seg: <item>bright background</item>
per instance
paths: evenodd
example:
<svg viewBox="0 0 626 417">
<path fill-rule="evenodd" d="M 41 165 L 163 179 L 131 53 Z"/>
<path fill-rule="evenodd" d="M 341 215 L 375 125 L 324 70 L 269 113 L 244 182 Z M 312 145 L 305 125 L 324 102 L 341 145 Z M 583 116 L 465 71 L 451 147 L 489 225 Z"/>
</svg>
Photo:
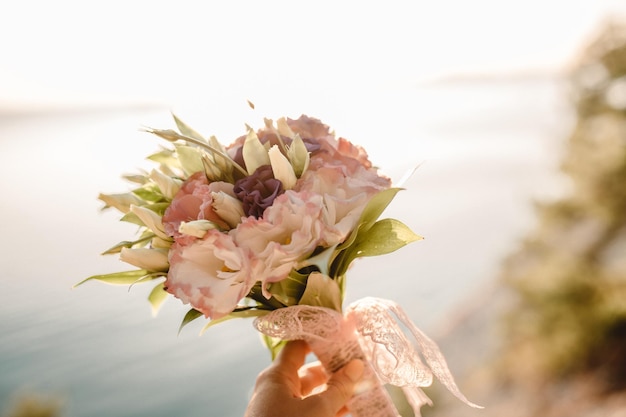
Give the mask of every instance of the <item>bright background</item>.
<svg viewBox="0 0 626 417">
<path fill-rule="evenodd" d="M 73 284 L 89 275 L 126 269 L 117 259 L 99 257 L 99 252 L 132 235 L 134 228 L 119 223 L 114 213 L 99 213 L 98 192 L 122 192 L 128 190 L 120 175 L 149 165 L 142 159 L 162 143 L 137 129 L 142 126 L 172 128 L 170 110 L 201 132 L 227 143 L 244 132 L 244 122 L 259 128 L 264 117 L 311 115 L 322 119 L 341 135 L 367 148 L 372 160 L 394 179 L 424 161 L 387 213 L 402 220 L 427 239 L 388 256 L 360 261 L 349 276 L 349 300 L 372 294 L 399 301 L 418 325 L 436 337 L 468 300 L 481 300 L 497 271 L 500 260 L 533 223 L 531 199 L 555 196 L 566 186 L 556 172 L 560 148 L 572 121 L 562 76 L 604 19 L 626 14 L 625 1 L 500 1 L 490 0 L 355 2 L 174 2 L 146 1 L 77 2 L 9 1 L 0 4 L 0 225 L 4 233 L 0 249 L 0 412 L 15 396 L 34 392 L 54 395 L 64 400 L 64 416 L 242 416 L 255 376 L 270 361 L 247 321 L 225 323 L 199 338 L 195 327 L 175 335 L 185 309 L 172 299 L 156 319 L 151 317 L 144 288 L 127 289 L 94 284 L 71 290 Z"/>
</svg>

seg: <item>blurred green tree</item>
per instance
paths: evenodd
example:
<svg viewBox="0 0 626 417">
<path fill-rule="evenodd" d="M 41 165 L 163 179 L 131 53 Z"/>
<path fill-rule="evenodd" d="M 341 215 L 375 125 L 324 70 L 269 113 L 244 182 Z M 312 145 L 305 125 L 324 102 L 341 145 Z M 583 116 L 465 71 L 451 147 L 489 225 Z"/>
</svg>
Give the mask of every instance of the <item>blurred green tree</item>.
<svg viewBox="0 0 626 417">
<path fill-rule="evenodd" d="M 556 201 L 537 204 L 538 226 L 522 243 L 519 250 L 506 260 L 503 271 L 504 282 L 518 295 L 518 302 L 506 317 L 505 353 L 502 367 L 509 377 L 534 383 L 551 380 L 583 372 L 598 372 L 609 391 L 626 388 L 626 27 L 612 23 L 588 47 L 571 74 L 572 99 L 578 119 L 566 145 L 561 170 L 569 180 L 570 188 L 565 196 Z"/>
</svg>

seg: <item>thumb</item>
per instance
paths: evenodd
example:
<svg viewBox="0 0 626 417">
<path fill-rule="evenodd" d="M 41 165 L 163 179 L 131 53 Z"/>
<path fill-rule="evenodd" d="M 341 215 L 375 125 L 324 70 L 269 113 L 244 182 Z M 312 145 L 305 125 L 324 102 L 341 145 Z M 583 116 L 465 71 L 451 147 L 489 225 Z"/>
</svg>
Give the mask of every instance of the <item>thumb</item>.
<svg viewBox="0 0 626 417">
<path fill-rule="evenodd" d="M 308 398 L 306 399 L 317 404 L 316 406 L 329 411 L 334 415 L 343 407 L 353 395 L 356 383 L 360 381 L 364 371 L 364 363 L 360 360 L 356 359 L 351 361 L 342 368 L 332 375 L 328 381 L 326 390 L 317 395 Z"/>
</svg>

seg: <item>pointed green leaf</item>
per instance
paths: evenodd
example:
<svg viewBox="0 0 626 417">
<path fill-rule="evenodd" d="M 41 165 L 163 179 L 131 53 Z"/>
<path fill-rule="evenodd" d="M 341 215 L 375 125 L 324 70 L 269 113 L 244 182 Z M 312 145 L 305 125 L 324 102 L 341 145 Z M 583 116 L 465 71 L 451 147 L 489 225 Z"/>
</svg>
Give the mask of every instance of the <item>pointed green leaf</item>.
<svg viewBox="0 0 626 417">
<path fill-rule="evenodd" d="M 204 171 L 208 180 L 211 182 L 220 181 L 222 176 L 222 172 L 209 155 L 203 155 L 202 162 L 204 167 Z"/>
<path fill-rule="evenodd" d="M 170 149 L 164 149 L 147 157 L 147 159 L 158 163 L 164 165 L 180 168 L 180 164 L 177 158 L 176 158 L 174 150 Z"/>
<path fill-rule="evenodd" d="M 422 239 L 422 237 L 417 235 L 407 226 L 403 223 L 395 219 L 384 219 L 375 223 L 369 230 L 358 237 L 354 245 L 348 249 L 350 255 L 346 261 L 349 264 L 354 258 L 361 257 L 376 256 L 390 253 L 412 242 Z"/>
<path fill-rule="evenodd" d="M 186 142 L 186 143 L 196 145 L 200 147 L 213 155 L 218 154 L 228 160 L 230 165 L 239 171 L 244 175 L 248 174 L 240 165 L 235 162 L 223 151 L 223 147 L 220 145 L 219 149 L 210 144 L 206 143 L 206 141 L 200 141 L 191 137 L 179 134 L 172 130 L 162 130 L 149 128 L 145 128 L 144 131 L 154 134 L 162 138 L 175 143 L 178 140 Z"/>
<path fill-rule="evenodd" d="M 190 127 L 175 115 L 173 113 L 172 115 L 179 130 L 183 135 L 187 136 L 200 141 L 205 141 L 205 140 L 202 135 L 201 135 L 196 131 Z"/>
<path fill-rule="evenodd" d="M 148 301 L 150 302 L 152 308 L 152 312 L 153 316 L 156 316 L 160 308 L 164 302 L 167 298 L 169 294 L 165 289 L 163 281 L 153 288 L 148 297 Z"/>
<path fill-rule="evenodd" d="M 202 329 L 200 334 L 203 334 L 206 330 L 215 325 L 231 319 L 238 318 L 242 318 L 257 317 L 265 315 L 270 312 L 267 310 L 262 310 L 249 308 L 242 310 L 236 310 L 227 315 L 222 317 L 218 319 L 210 320 Z"/>
<path fill-rule="evenodd" d="M 145 201 L 150 202 L 157 202 L 162 201 L 167 198 L 165 198 L 157 184 L 153 182 L 150 182 L 143 185 L 142 187 L 132 190 L 133 194 Z"/>
<path fill-rule="evenodd" d="M 180 334 L 181 330 L 188 324 L 198 318 L 203 317 L 203 314 L 199 311 L 195 309 L 190 309 L 186 314 L 183 319 L 179 328 L 178 333 Z"/>
<path fill-rule="evenodd" d="M 136 282 L 145 276 L 150 274 L 145 270 L 131 270 L 133 271 L 118 272 L 109 274 L 99 275 L 93 275 L 74 285 L 76 287 L 86 282 L 91 280 L 95 280 L 114 285 L 130 285 Z"/>
<path fill-rule="evenodd" d="M 261 333 L 261 339 L 264 344 L 270 352 L 272 361 L 274 361 L 281 350 L 286 345 L 287 341 L 269 336 Z"/>
<path fill-rule="evenodd" d="M 97 198 L 105 203 L 103 210 L 109 208 L 114 208 L 123 213 L 129 213 L 131 205 L 135 205 L 142 204 L 142 200 L 132 193 L 114 194 L 100 194 Z"/>
<path fill-rule="evenodd" d="M 156 279 L 168 276 L 166 272 L 152 272 L 150 273 L 145 275 L 130 285 L 129 290 L 135 285 L 138 284 L 151 281 L 155 279 Z"/>
<path fill-rule="evenodd" d="M 391 202 L 398 192 L 402 190 L 401 188 L 389 188 L 374 195 L 368 203 L 361 216 L 359 224 L 360 224 L 362 228 L 366 230 L 373 225 Z"/>
<path fill-rule="evenodd" d="M 192 138 L 188 138 L 171 129 L 162 129 L 144 128 L 143 130 L 149 133 L 153 134 L 162 138 L 170 142 L 175 142 L 179 140 L 183 141 L 187 141 L 187 139 L 194 139 Z"/>
<path fill-rule="evenodd" d="M 194 173 L 204 171 L 204 166 L 202 160 L 202 152 L 199 148 L 195 147 L 181 145 L 177 145 L 176 150 L 181 166 L 186 176 L 190 176 Z"/>
<path fill-rule="evenodd" d="M 144 246 L 148 242 L 155 236 L 152 232 L 148 234 L 144 234 L 141 238 L 134 241 L 124 241 L 120 242 L 114 246 L 102 253 L 104 255 L 120 253 L 122 248 L 130 248 L 139 245 Z"/>
<path fill-rule="evenodd" d="M 286 278 L 270 285 L 269 290 L 274 298 L 286 306 L 297 305 L 305 290 L 307 283 L 307 279 L 308 275 L 301 274 L 294 270 L 293 269 Z"/>
<path fill-rule="evenodd" d="M 344 243 L 339 246 L 338 250 L 344 249 L 352 244 L 357 238 L 358 234 L 368 230 L 380 216 L 391 202 L 397 193 L 403 189 L 399 188 L 390 188 L 379 192 L 372 197 L 364 209 L 362 213 L 355 229 Z"/>
<path fill-rule="evenodd" d="M 130 182 L 136 183 L 142 185 L 149 181 L 148 175 L 144 174 L 130 174 L 128 175 L 124 175 L 121 177 Z"/>
<path fill-rule="evenodd" d="M 240 166 L 234 162 L 225 149 L 219 142 L 215 136 L 211 136 L 209 139 L 209 143 L 212 148 L 216 150 L 212 154 L 215 163 L 223 174 L 227 174 L 232 177 L 232 172 L 235 165 Z M 239 167 L 240 171 L 244 171 L 243 168 Z"/>
<path fill-rule="evenodd" d="M 122 221 L 130 223 L 135 224 L 142 227 L 146 227 L 144 223 L 141 221 L 137 215 L 131 212 L 129 212 L 120 218 L 120 221 Z"/>
<path fill-rule="evenodd" d="M 317 272 L 314 272 L 309 275 L 306 288 L 300 300 L 299 304 L 304 305 L 319 306 L 333 309 L 340 312 L 341 310 L 341 303 L 342 297 L 340 288 L 336 281 L 325 275 Z"/>
<path fill-rule="evenodd" d="M 336 249 L 337 245 L 327 248 L 313 256 L 310 257 L 298 264 L 298 269 L 310 266 L 315 266 L 320 272 L 324 274 L 329 275 L 330 271 L 329 271 L 331 262 L 336 254 Z"/>
</svg>

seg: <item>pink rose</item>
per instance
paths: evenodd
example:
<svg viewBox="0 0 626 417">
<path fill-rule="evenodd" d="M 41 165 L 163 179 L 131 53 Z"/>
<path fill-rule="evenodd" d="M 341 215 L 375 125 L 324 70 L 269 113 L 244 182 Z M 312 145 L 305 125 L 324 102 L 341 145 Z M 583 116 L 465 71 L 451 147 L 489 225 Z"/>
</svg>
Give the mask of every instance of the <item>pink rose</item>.
<svg viewBox="0 0 626 417">
<path fill-rule="evenodd" d="M 302 114 L 298 119 L 287 119 L 287 124 L 291 130 L 302 138 L 310 152 L 315 153 L 322 147 L 324 142 L 335 142 L 334 135 L 330 133 L 330 128 L 318 119 L 310 117 Z"/>
<path fill-rule="evenodd" d="M 238 246 L 249 250 L 258 261 L 258 266 L 256 280 L 262 282 L 265 296 L 269 297 L 266 287 L 268 283 L 277 282 L 285 278 L 298 263 L 308 258 L 322 241 L 323 223 L 321 219 L 323 204 L 321 196 L 310 193 L 297 193 L 290 190 L 275 199 L 273 205 L 265 210 L 263 218 L 248 217 L 235 229 L 230 232 Z"/>
<path fill-rule="evenodd" d="M 193 237 L 182 236 L 179 232 L 180 223 L 196 220 L 208 220 L 215 223 L 221 228 L 228 229 L 228 224 L 216 214 L 212 206 L 212 192 L 217 192 L 222 191 L 233 196 L 233 185 L 225 182 L 217 182 L 209 183 L 204 172 L 197 172 L 188 178 L 183 184 L 173 199 L 170 205 L 166 210 L 163 216 L 163 222 L 166 233 L 176 239 L 182 238 L 188 240 L 195 240 Z"/>
<path fill-rule="evenodd" d="M 199 239 L 188 245 L 181 245 L 175 242 L 169 253 L 170 267 L 165 285 L 168 292 L 213 320 L 222 317 L 233 311 L 239 301 L 248 294 L 255 282 L 252 262 L 248 252 L 236 246 L 233 240 L 228 234 L 215 230 L 209 230 L 203 239 Z"/>
<path fill-rule="evenodd" d="M 356 226 L 363 210 L 371 198 L 377 193 L 391 186 L 391 182 L 388 178 L 380 176 L 373 170 L 362 167 L 357 168 L 358 175 L 354 176 L 346 175 L 344 167 L 338 165 L 320 166 L 316 171 L 308 170 L 298 182 L 296 187 L 298 191 L 315 193 L 321 195 L 323 199 L 323 220 L 325 227 L 323 235 L 326 246 L 332 246 L 343 241 Z"/>
</svg>

